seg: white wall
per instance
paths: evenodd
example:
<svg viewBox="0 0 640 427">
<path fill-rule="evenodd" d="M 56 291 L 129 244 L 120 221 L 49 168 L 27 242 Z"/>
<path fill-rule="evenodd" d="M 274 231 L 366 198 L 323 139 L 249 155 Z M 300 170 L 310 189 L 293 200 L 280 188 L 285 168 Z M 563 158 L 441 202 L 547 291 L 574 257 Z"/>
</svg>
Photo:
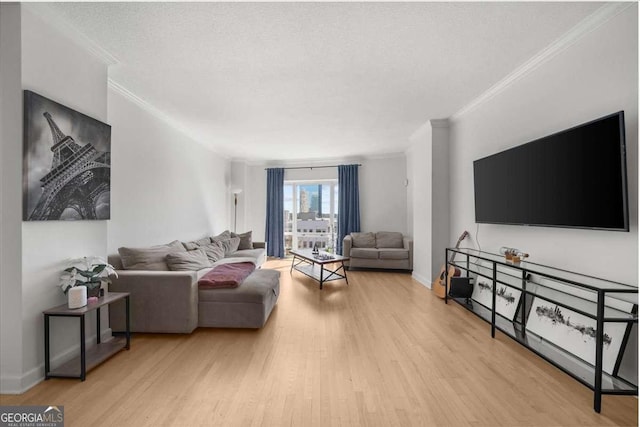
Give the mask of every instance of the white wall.
<svg viewBox="0 0 640 427">
<path fill-rule="evenodd" d="M 410 198 L 413 209 L 413 222 L 412 226 L 414 243 L 413 266 L 413 277 L 422 284 L 428 286 L 432 275 L 431 269 L 432 249 L 432 187 L 432 131 L 430 121 L 410 137 L 411 144 L 405 155 L 410 159 L 411 165 L 410 169 L 412 173 L 409 177 L 409 186 Z"/>
<path fill-rule="evenodd" d="M 431 208 L 432 214 L 431 237 L 431 274 L 427 277 L 433 280 L 445 262 L 445 254 L 443 248 L 452 244 L 449 238 L 450 212 L 449 209 L 449 165 L 448 161 L 449 157 L 449 122 L 445 119 L 436 119 L 430 121 L 432 128 L 432 173 L 431 177 L 433 185 L 432 192 L 432 204 Z"/>
<path fill-rule="evenodd" d="M 248 167 L 246 162 L 231 162 L 230 167 L 230 187 L 231 191 L 238 190 L 238 189 L 243 191 L 237 195 L 237 205 L 234 205 L 234 195 L 231 193 L 229 208 L 229 224 L 228 229 L 232 231 L 242 232 L 245 229 L 247 211 L 247 205 L 246 201 L 247 197 L 246 191 L 248 180 Z"/>
<path fill-rule="evenodd" d="M 240 232 L 252 231 L 252 237 L 254 241 L 265 241 L 266 209 L 266 173 L 264 165 L 248 165 L 244 164 L 246 178 L 241 199 L 239 200 L 238 209 L 242 209 L 243 213 L 243 221 L 237 223 L 237 231 Z M 234 162 L 232 167 L 236 168 L 236 162 Z"/>
<path fill-rule="evenodd" d="M 434 119 L 428 121 L 410 137 L 410 146 L 406 153 L 409 184 L 407 206 L 413 210 L 408 216 L 413 221 L 411 226 L 414 239 L 414 261 L 413 278 L 425 286 L 430 287 L 433 279 L 444 262 L 444 248 L 448 246 L 449 222 L 449 172 L 448 168 L 449 140 L 449 125 L 447 119 Z"/>
<path fill-rule="evenodd" d="M 57 286 L 59 275 L 68 258 L 89 255 L 106 256 L 107 221 L 42 221 L 38 222 L 22 222 L 22 376 L 20 384 L 14 384 L 20 389 L 25 389 L 37 382 L 43 377 L 44 352 L 42 310 L 63 303 L 67 300 Z M 106 96 L 107 66 L 94 56 L 59 33 L 28 7 L 22 5 L 21 10 L 22 88 L 31 90 L 99 120 L 106 121 Z M 56 319 L 52 324 L 52 343 L 51 352 L 55 362 L 57 358 L 74 346 L 78 346 L 76 333 L 69 332 L 77 329 L 78 325 L 69 319 Z M 13 161 L 21 163 L 21 155 Z M 105 333 L 107 329 L 107 323 L 103 322 Z"/>
<path fill-rule="evenodd" d="M 384 158 L 372 158 L 363 160 L 359 171 L 361 226 L 362 231 L 397 231 L 407 234 L 406 212 L 407 198 L 407 188 L 404 183 L 407 178 L 405 155 L 401 154 Z"/>
<path fill-rule="evenodd" d="M 266 166 L 263 164 L 246 166 L 245 185 L 238 208 L 243 211 L 243 222 L 238 216 L 238 232 L 253 230 L 254 241 L 263 241 L 265 234 L 266 202 L 266 174 L 265 167 L 314 166 L 359 163 L 363 165 L 359 168 L 361 224 L 362 231 L 398 231 L 407 234 L 406 188 L 404 183 L 407 176 L 405 156 L 401 154 L 382 157 L 344 161 L 328 160 L 324 161 L 312 161 L 304 163 L 280 163 Z M 285 171 L 285 180 L 317 180 L 338 178 L 337 168 L 317 168 L 311 169 L 290 169 Z M 243 162 L 233 162 L 232 168 L 243 168 Z"/>
<path fill-rule="evenodd" d="M 407 234 L 415 239 L 414 224 L 414 188 L 415 184 L 414 180 L 415 170 L 415 164 L 412 147 L 411 147 L 405 152 L 406 172 L 407 179 L 406 196 L 407 201 L 406 204 L 406 214 Z"/>
<path fill-rule="evenodd" d="M 117 248 L 123 246 L 146 246 L 167 243 L 176 239 L 186 241 L 221 232 L 229 227 L 229 161 L 185 136 L 120 93 L 110 89 L 108 93 L 108 115 L 112 130 L 111 219 L 108 230 L 108 253 L 117 253 Z"/>
<path fill-rule="evenodd" d="M 20 319 L 22 310 L 22 249 L 21 230 L 22 208 L 22 125 L 21 56 L 21 32 L 20 5 L 16 3 L 1 3 L 0 8 L 0 392 L 19 391 L 22 387 L 22 331 Z"/>
<path fill-rule="evenodd" d="M 86 48 L 86 41 L 76 42 L 73 31 L 56 26 L 60 23 L 46 15 L 46 6 L 35 4 L 2 4 L 0 56 L 1 62 L 1 173 L 2 205 L 0 250 L 2 302 L 0 388 L 1 393 L 21 393 L 44 378 L 44 336 L 42 311 L 67 301 L 58 286 L 59 275 L 69 258 L 93 255 L 102 256 L 122 245 L 148 245 L 176 239 L 189 239 L 224 230 L 229 225 L 228 161 L 187 138 L 121 95 L 107 92 L 107 62 Z M 99 120 L 112 124 L 111 221 L 56 221 L 22 222 L 22 89 L 28 89 Z M 51 321 L 51 351 L 53 367 L 76 354 L 79 348 L 77 319 L 57 319 Z M 102 310 L 102 335 L 110 335 L 107 310 Z M 95 340 L 95 316 L 87 320 L 88 339 Z"/>
<path fill-rule="evenodd" d="M 483 250 L 496 251 L 503 245 L 519 248 L 531 254 L 533 261 L 619 281 L 638 286 L 638 9 L 636 3 L 622 13 L 585 35 L 574 44 L 513 82 L 503 90 L 475 108 L 454 119 L 450 130 L 451 212 L 450 239 L 454 240 L 461 229 L 475 230 L 472 164 L 474 160 L 620 110 L 625 110 L 627 154 L 630 231 L 624 232 L 480 224 L 479 239 Z M 620 374 L 632 380 L 637 380 L 637 332 L 633 331 L 624 357 Z"/>
<path fill-rule="evenodd" d="M 616 232 L 572 229 L 497 225 L 480 225 L 479 239 L 484 250 L 496 251 L 502 245 L 517 247 L 531 254 L 534 261 L 634 284 L 638 282 L 638 46 L 637 7 L 635 5 L 584 37 L 561 53 L 513 83 L 505 90 L 452 122 L 450 167 L 451 173 L 451 217 L 450 238 L 454 241 L 461 229 L 475 230 L 472 161 L 619 110 L 625 110 L 630 214 L 630 232 Z"/>
</svg>

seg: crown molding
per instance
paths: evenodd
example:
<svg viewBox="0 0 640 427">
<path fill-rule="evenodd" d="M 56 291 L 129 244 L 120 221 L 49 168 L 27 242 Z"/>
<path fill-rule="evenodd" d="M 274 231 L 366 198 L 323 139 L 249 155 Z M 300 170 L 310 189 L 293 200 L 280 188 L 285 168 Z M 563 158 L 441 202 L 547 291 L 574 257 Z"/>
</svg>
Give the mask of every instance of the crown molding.
<svg viewBox="0 0 640 427">
<path fill-rule="evenodd" d="M 316 159 L 306 159 L 278 160 L 268 159 L 270 160 L 261 160 L 241 159 L 237 158 L 233 161 L 240 162 L 244 162 L 249 166 L 281 167 L 319 167 L 337 164 L 340 163 L 348 164 L 363 161 L 363 157 L 353 156 L 355 157 L 340 157 Z"/>
<path fill-rule="evenodd" d="M 108 88 L 113 91 L 119 94 L 138 106 L 142 109 L 174 129 L 196 143 L 220 156 L 227 161 L 231 160 L 229 156 L 210 143 L 205 142 L 201 139 L 194 136 L 189 130 L 176 120 L 154 106 L 154 105 L 140 97 L 122 85 L 110 78 L 108 80 Z"/>
<path fill-rule="evenodd" d="M 108 81 L 108 88 L 119 94 L 135 104 L 139 107 L 172 127 L 182 133 L 186 134 L 186 130 L 178 123 L 166 114 L 122 85 L 109 78 Z"/>
<path fill-rule="evenodd" d="M 112 54 L 72 25 L 59 13 L 46 3 L 28 3 L 22 3 L 22 7 L 38 16 L 44 21 L 49 24 L 76 44 L 87 51 L 98 59 L 107 66 L 117 65 L 121 62 Z"/>
<path fill-rule="evenodd" d="M 171 118 L 167 115 L 159 110 L 150 103 L 135 94 L 122 85 L 118 83 L 111 78 L 108 78 L 108 88 L 121 95 L 134 103 L 140 107 L 158 118 L 162 119 L 163 121 L 170 122 Z"/>
<path fill-rule="evenodd" d="M 450 124 L 448 117 L 443 119 L 430 119 L 425 122 L 409 136 L 409 141 L 413 142 L 423 136 L 428 134 L 431 129 L 436 128 L 448 128 Z M 405 151 L 405 154 L 412 147 L 412 143 Z"/>
<path fill-rule="evenodd" d="M 288 167 L 318 167 L 330 165 L 355 163 L 370 160 L 381 160 L 399 158 L 404 158 L 406 154 L 405 152 L 391 152 L 387 153 L 376 154 L 345 157 L 339 157 L 316 159 L 269 160 L 255 160 L 239 158 L 232 158 L 231 161 L 234 162 L 244 163 L 248 166 Z"/>
<path fill-rule="evenodd" d="M 388 153 L 382 153 L 378 154 L 366 155 L 364 157 L 365 160 L 381 160 L 405 157 L 405 152 L 390 152 Z"/>
<path fill-rule="evenodd" d="M 456 121 L 467 113 L 474 110 L 500 93 L 514 83 L 577 42 L 583 37 L 633 5 L 636 2 L 624 2 L 620 3 L 606 3 L 581 21 L 562 36 L 528 60 L 486 91 L 463 107 L 450 117 L 450 121 Z"/>
<path fill-rule="evenodd" d="M 73 42 L 97 58 L 103 63 L 109 66 L 117 65 L 121 63 L 115 56 L 87 36 L 72 25 L 60 14 L 50 6 L 44 3 L 22 3 L 22 7 L 39 17 Z M 216 147 L 209 143 L 205 142 L 191 134 L 188 129 L 183 126 L 177 121 L 158 109 L 150 103 L 140 97 L 109 77 L 107 83 L 109 89 L 120 94 L 140 107 L 190 139 L 227 160 L 230 159 L 228 155 L 222 152 Z"/>
<path fill-rule="evenodd" d="M 449 126 L 449 119 L 445 118 L 446 119 L 431 119 L 430 122 L 432 128 L 448 128 Z"/>
<path fill-rule="evenodd" d="M 424 135 L 428 134 L 429 131 L 431 127 L 430 121 L 428 120 L 424 123 L 412 133 L 409 137 L 409 141 L 412 143 Z M 411 144 L 409 148 L 413 145 Z"/>
</svg>

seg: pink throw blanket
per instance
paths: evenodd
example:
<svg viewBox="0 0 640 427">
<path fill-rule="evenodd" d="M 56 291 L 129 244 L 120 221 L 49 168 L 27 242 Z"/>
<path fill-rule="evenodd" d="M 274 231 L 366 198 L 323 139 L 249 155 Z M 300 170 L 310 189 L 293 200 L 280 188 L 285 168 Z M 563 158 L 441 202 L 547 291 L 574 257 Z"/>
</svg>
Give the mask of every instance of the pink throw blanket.
<svg viewBox="0 0 640 427">
<path fill-rule="evenodd" d="M 204 289 L 227 288 L 234 288 L 238 286 L 255 270 L 255 264 L 248 262 L 240 262 L 238 263 L 231 263 L 220 265 L 207 273 L 198 281 L 199 288 Z"/>
</svg>

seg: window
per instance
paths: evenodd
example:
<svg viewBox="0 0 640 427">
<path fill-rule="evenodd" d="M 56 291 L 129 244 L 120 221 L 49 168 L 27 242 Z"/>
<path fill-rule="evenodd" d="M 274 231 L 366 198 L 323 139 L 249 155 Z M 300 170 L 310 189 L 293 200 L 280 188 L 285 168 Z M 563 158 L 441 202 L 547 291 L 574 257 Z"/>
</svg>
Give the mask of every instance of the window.
<svg viewBox="0 0 640 427">
<path fill-rule="evenodd" d="M 334 251 L 336 244 L 338 196 L 338 189 L 337 180 L 327 180 L 323 181 L 286 181 L 284 185 L 284 229 L 285 249 L 286 253 L 292 249 L 301 249 L 317 247 L 322 250 L 330 252 Z"/>
</svg>

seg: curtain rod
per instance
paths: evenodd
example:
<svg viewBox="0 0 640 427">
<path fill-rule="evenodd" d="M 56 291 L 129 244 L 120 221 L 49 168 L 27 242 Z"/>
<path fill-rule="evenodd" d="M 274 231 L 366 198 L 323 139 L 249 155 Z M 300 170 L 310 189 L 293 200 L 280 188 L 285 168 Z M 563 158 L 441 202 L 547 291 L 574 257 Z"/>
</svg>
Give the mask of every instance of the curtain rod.
<svg viewBox="0 0 640 427">
<path fill-rule="evenodd" d="M 281 168 L 285 170 L 302 169 L 309 169 L 313 170 L 315 167 L 316 169 L 323 168 L 336 168 L 341 165 L 333 165 L 329 166 L 316 166 L 296 167 L 287 167 Z M 356 166 L 362 166 L 362 164 L 356 164 Z M 265 168 L 265 170 L 271 169 L 273 168 Z"/>
</svg>

